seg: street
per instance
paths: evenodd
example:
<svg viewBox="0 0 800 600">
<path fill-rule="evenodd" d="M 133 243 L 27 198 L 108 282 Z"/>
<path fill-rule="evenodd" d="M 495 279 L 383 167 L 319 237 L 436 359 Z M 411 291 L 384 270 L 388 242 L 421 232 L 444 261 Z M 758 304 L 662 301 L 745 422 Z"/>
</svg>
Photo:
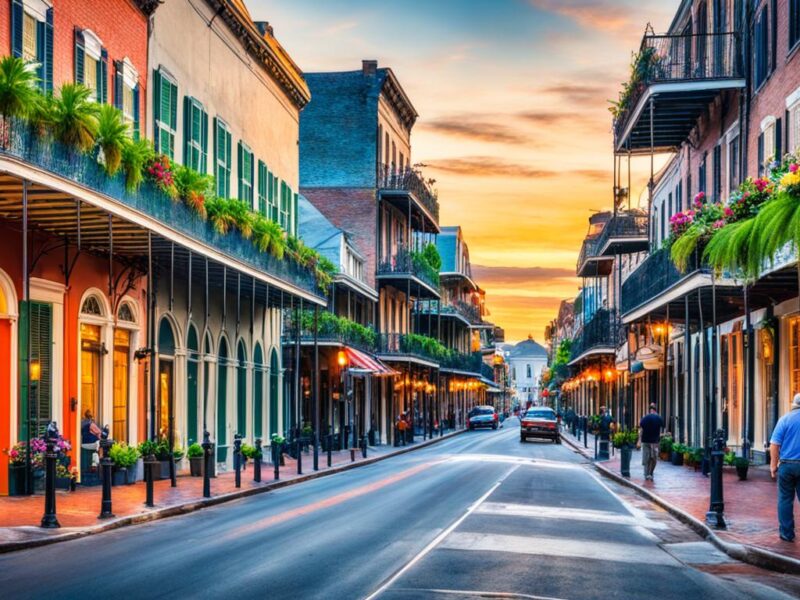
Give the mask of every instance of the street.
<svg viewBox="0 0 800 600">
<path fill-rule="evenodd" d="M 664 513 L 635 506 L 600 480 L 568 446 L 542 442 L 519 443 L 517 421 L 511 418 L 502 430 L 469 432 L 433 446 L 364 467 L 178 517 L 0 557 L 0 587 L 5 598 L 39 598 L 55 594 L 64 598 L 216 598 L 241 597 L 298 598 L 468 598 L 487 592 L 527 598 L 790 598 L 744 579 L 724 580 L 686 565 L 695 562 L 727 564 L 730 560 Z"/>
</svg>

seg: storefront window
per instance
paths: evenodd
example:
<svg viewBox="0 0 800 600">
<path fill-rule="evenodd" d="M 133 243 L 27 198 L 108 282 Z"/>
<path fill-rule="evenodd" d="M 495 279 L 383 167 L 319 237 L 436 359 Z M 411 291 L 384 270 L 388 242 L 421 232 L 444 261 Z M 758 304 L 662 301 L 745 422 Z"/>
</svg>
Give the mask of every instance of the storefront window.
<svg viewBox="0 0 800 600">
<path fill-rule="evenodd" d="M 790 384 L 791 392 L 788 398 L 793 398 L 796 393 L 800 392 L 800 317 L 793 317 L 789 322 L 790 354 L 789 360 L 790 378 Z"/>
<path fill-rule="evenodd" d="M 113 378 L 113 440 L 118 441 L 128 442 L 128 416 L 129 394 L 130 346 L 130 331 L 118 329 L 114 333 Z"/>
<path fill-rule="evenodd" d="M 102 423 L 102 418 L 100 414 L 101 372 L 101 328 L 95 325 L 81 324 L 80 328 L 81 340 L 81 402 L 82 414 L 89 410 L 97 423 Z"/>
</svg>

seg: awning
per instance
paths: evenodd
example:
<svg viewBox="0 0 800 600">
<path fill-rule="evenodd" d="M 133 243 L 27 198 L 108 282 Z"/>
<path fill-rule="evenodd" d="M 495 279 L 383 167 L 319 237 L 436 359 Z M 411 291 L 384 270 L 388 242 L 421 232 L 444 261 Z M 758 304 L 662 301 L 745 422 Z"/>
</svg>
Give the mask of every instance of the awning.
<svg viewBox="0 0 800 600">
<path fill-rule="evenodd" d="M 371 357 L 367 354 L 351 347 L 345 347 L 350 369 L 356 369 L 371 373 L 380 376 L 398 375 L 398 373 L 384 364 L 376 358 Z"/>
</svg>

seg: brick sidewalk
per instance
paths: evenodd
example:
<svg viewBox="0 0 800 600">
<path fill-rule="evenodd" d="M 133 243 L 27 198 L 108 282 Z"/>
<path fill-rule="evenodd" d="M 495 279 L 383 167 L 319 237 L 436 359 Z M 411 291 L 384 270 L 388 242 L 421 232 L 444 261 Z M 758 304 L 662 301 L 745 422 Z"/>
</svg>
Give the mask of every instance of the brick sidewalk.
<svg viewBox="0 0 800 600">
<path fill-rule="evenodd" d="M 39 526 L 44 507 L 44 495 L 0 498 L 0 545 L 30 541 L 35 543 L 42 540 L 74 532 L 88 531 L 107 524 L 108 520 L 99 520 L 102 490 L 100 486 L 86 487 L 79 486 L 75 493 L 61 490 L 56 491 L 57 516 L 62 528 L 53 530 L 43 530 Z M 168 479 L 154 482 L 154 508 L 148 508 L 144 505 L 146 489 L 144 482 L 112 487 L 113 512 L 116 518 L 111 521 L 138 516 L 147 517 L 148 513 L 156 514 L 159 510 L 184 507 L 188 510 L 202 502 L 202 477 L 190 477 L 187 471 L 182 471 L 177 480 L 177 487 L 172 488 Z M 241 489 L 235 488 L 235 475 L 233 471 L 221 473 L 211 481 L 212 498 L 232 493 L 271 487 L 275 483 L 273 463 L 267 462 L 262 463 L 262 483 L 253 483 L 253 466 L 250 460 L 241 477 Z M 285 466 L 280 467 L 280 481 L 285 482 L 307 477 L 313 473 L 313 454 L 304 451 L 302 460 L 303 475 L 297 475 L 297 462 L 285 454 Z M 404 447 L 381 446 L 369 448 L 367 461 L 395 454 L 421 445 L 417 442 Z M 332 470 L 351 463 L 350 450 L 332 453 Z M 319 452 L 319 472 L 327 471 L 327 453 Z M 359 450 L 355 454 L 356 464 L 364 461 Z"/>
<path fill-rule="evenodd" d="M 800 544 L 780 541 L 778 532 L 777 509 L 777 485 L 771 478 L 767 466 L 750 466 L 747 481 L 739 481 L 735 469 L 728 467 L 723 468 L 723 489 L 725 505 L 725 517 L 728 527 L 727 531 L 714 531 L 725 541 L 757 547 L 800 560 Z M 630 481 L 653 493 L 663 500 L 703 522 L 709 506 L 710 490 L 710 480 L 692 467 L 674 466 L 667 461 L 659 460 L 652 482 L 644 480 L 640 451 L 634 451 L 631 463 L 631 474 Z M 602 461 L 602 465 L 614 473 L 620 474 L 620 458 L 618 453 L 608 461 Z M 583 449 L 583 437 L 578 445 L 580 451 L 589 458 L 594 458 L 594 440 L 591 433 L 588 437 L 588 449 Z M 796 518 L 800 524 L 800 511 L 795 509 Z M 576 441 L 570 434 L 565 434 L 565 438 Z"/>
</svg>

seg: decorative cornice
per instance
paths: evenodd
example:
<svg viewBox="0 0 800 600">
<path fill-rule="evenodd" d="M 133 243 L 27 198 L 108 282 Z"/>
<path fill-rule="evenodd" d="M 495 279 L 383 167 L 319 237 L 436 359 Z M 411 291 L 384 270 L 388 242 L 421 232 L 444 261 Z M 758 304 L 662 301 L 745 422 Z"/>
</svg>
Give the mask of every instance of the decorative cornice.
<svg viewBox="0 0 800 600">
<path fill-rule="evenodd" d="M 206 0 L 209 4 L 237 37 L 247 52 L 261 63 L 272 77 L 288 95 L 295 105 L 301 110 L 310 100 L 310 93 L 301 72 L 275 40 L 276 49 L 262 36 L 255 24 L 245 15 L 241 15 L 231 4 L 230 0 Z"/>
<path fill-rule="evenodd" d="M 383 83 L 382 92 L 390 103 L 397 113 L 401 121 L 410 132 L 418 116 L 416 111 L 398 81 L 391 69 L 387 69 L 387 75 Z"/>
</svg>

